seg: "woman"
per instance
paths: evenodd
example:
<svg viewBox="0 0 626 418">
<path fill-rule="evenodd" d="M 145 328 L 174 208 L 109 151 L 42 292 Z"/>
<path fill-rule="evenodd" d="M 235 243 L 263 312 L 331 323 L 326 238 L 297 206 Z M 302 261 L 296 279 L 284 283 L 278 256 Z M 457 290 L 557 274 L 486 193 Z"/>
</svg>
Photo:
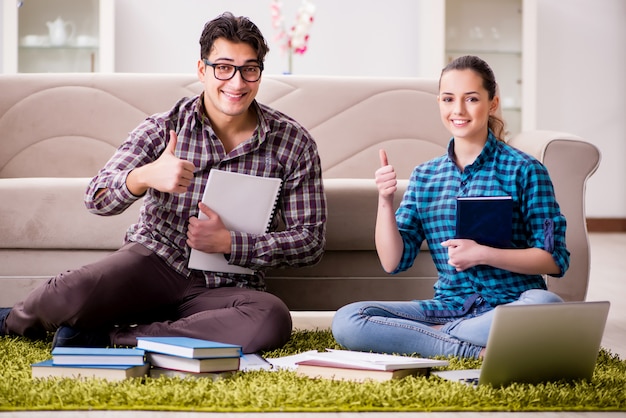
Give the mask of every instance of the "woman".
<svg viewBox="0 0 626 418">
<path fill-rule="evenodd" d="M 427 241 L 438 272 L 433 299 L 396 302 L 356 302 L 338 309 L 331 329 L 337 341 L 348 349 L 391 353 L 418 354 L 425 357 L 448 355 L 477 358 L 483 356 L 495 306 L 502 304 L 525 304 L 562 302 L 560 298 L 547 290 L 543 274 L 561 277 L 569 267 L 569 253 L 565 245 L 566 222 L 555 199 L 552 183 L 544 166 L 533 158 L 507 145 L 503 140 L 503 122 L 496 117 L 499 103 L 494 75 L 487 63 L 476 56 L 464 56 L 453 61 L 441 72 L 438 101 L 442 121 L 452 135 L 447 154 L 420 165 L 414 169 L 400 207 L 394 213 L 393 196 L 397 189 L 396 174 L 384 151 L 380 152 L 381 167 L 374 173 L 379 194 L 375 237 L 378 254 L 384 270 L 394 274 L 410 268 L 423 240 Z M 455 239 L 456 219 L 456 199 L 463 196 L 511 196 L 513 203 L 512 248 L 503 249 L 486 246 L 469 239 Z"/>
</svg>

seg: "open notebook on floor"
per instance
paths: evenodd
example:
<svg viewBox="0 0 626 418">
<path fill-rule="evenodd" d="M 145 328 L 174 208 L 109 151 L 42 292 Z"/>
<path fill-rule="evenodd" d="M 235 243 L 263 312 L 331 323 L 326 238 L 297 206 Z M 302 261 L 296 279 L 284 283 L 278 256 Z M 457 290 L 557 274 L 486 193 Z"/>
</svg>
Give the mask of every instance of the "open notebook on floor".
<svg viewBox="0 0 626 418">
<path fill-rule="evenodd" d="M 531 305 L 504 305 L 496 307 L 481 369 L 440 371 L 431 374 L 447 379 L 476 384 L 491 384 L 494 388 L 514 382 L 536 383 L 548 381 L 584 379 L 590 379 L 595 367 L 610 305 L 608 301 L 596 302 L 572 302 Z"/>
</svg>

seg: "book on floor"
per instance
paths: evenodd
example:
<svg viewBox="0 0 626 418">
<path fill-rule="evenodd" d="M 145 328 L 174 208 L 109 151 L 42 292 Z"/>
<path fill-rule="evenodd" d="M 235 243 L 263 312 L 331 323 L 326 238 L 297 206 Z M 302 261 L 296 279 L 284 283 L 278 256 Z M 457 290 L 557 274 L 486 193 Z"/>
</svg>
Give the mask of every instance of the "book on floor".
<svg viewBox="0 0 626 418">
<path fill-rule="evenodd" d="M 156 367 L 151 367 L 149 373 L 150 377 L 157 378 L 161 377 L 178 378 L 184 379 L 187 378 L 206 378 L 214 380 L 217 380 L 230 377 L 234 375 L 236 371 L 216 372 L 192 372 Z"/>
<path fill-rule="evenodd" d="M 209 173 L 208 179 L 203 193 L 202 202 L 218 214 L 227 229 L 253 234 L 262 234 L 267 231 L 276 208 L 282 182 L 281 178 L 264 177 L 213 169 Z M 230 264 L 222 253 L 206 253 L 195 249 L 191 249 L 188 265 L 189 269 L 246 274 L 255 274 L 252 269 Z M 198 216 L 199 220 L 207 218 L 201 211 Z"/>
<path fill-rule="evenodd" d="M 363 382 L 368 380 L 383 381 L 403 378 L 407 376 L 428 376 L 430 372 L 430 368 L 401 369 L 393 370 L 381 370 L 359 369 L 324 366 L 319 366 L 300 364 L 296 369 L 296 374 L 306 377 L 313 378 L 320 378 L 336 380 L 346 380 L 359 382 Z"/>
<path fill-rule="evenodd" d="M 147 376 L 149 371 L 149 364 L 145 363 L 141 365 L 85 365 L 81 366 L 77 365 L 55 365 L 51 359 L 40 362 L 31 365 L 31 374 L 33 378 L 47 378 L 51 377 L 72 378 L 98 378 L 115 381 L 130 378 Z"/>
<path fill-rule="evenodd" d="M 480 244 L 500 248 L 512 248 L 512 226 L 513 202 L 511 196 L 476 196 L 472 197 L 457 197 L 456 226 L 456 238 L 465 239 L 471 239 Z"/>
<path fill-rule="evenodd" d="M 144 365 L 145 350 L 134 348 L 104 348 L 82 347 L 55 347 L 52 351 L 53 358 L 52 361 L 54 365 Z"/>
<path fill-rule="evenodd" d="M 189 358 L 241 357 L 242 352 L 242 347 L 239 345 L 185 337 L 137 337 L 137 348 L 147 351 Z"/>
<path fill-rule="evenodd" d="M 264 359 L 273 366 L 269 370 L 296 370 L 298 366 L 298 362 L 306 359 L 309 354 L 318 352 L 318 350 L 310 350 L 308 351 L 302 352 L 295 354 L 278 357 L 272 357 Z"/>
<path fill-rule="evenodd" d="M 336 350 L 328 349 L 324 352 L 310 352 L 304 358 L 297 361 L 298 367 L 302 365 L 334 367 L 348 369 L 376 370 L 385 371 L 393 371 L 403 369 L 415 369 L 447 366 L 448 362 L 444 360 L 438 360 L 423 358 L 396 355 L 344 350 Z"/>
<path fill-rule="evenodd" d="M 239 370 L 240 361 L 240 357 L 195 358 L 189 358 L 151 352 L 147 352 L 146 356 L 148 362 L 154 367 L 171 369 L 192 372 L 216 372 L 235 371 Z"/>
<path fill-rule="evenodd" d="M 273 367 L 271 363 L 265 359 L 261 355 L 254 353 L 242 354 L 240 361 L 239 371 L 243 371 L 264 370 L 272 370 Z"/>
<path fill-rule="evenodd" d="M 310 352 L 296 362 L 296 374 L 313 378 L 324 378 L 338 380 L 348 380 L 362 382 L 368 380 L 380 381 L 403 378 L 407 376 L 428 375 L 433 367 L 447 366 L 448 362 L 444 360 L 437 360 L 404 356 L 344 350 L 329 350 L 325 352 Z"/>
</svg>

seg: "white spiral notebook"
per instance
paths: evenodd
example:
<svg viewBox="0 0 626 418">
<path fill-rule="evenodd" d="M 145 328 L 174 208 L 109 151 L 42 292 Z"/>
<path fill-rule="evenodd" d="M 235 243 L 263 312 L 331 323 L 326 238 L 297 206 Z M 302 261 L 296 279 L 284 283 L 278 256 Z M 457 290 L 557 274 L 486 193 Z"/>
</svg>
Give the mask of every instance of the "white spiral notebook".
<svg viewBox="0 0 626 418">
<path fill-rule="evenodd" d="M 208 207 L 219 215 L 228 230 L 256 234 L 262 234 L 267 231 L 272 219 L 277 202 L 282 182 L 281 178 L 262 177 L 220 170 L 212 169 L 209 174 L 202 200 Z M 219 272 L 251 274 L 255 272 L 251 269 L 229 264 L 223 253 L 206 253 L 192 248 L 189 260 L 188 267 L 192 269 Z M 207 219 L 201 211 L 198 216 L 199 219 Z"/>
</svg>

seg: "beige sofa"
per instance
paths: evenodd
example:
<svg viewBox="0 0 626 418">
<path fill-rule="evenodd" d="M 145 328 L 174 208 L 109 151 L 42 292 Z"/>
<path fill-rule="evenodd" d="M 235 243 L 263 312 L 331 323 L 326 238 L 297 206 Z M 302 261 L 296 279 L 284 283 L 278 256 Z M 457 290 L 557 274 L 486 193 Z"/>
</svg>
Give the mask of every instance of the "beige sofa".
<svg viewBox="0 0 626 418">
<path fill-rule="evenodd" d="M 105 162 L 131 129 L 149 114 L 166 110 L 180 97 L 197 93 L 201 87 L 194 75 L 120 74 L 21 74 L 0 76 L 0 306 L 10 306 L 43 279 L 99 258 L 119 247 L 126 227 L 136 219 L 139 205 L 134 205 L 124 214 L 112 217 L 100 217 L 88 213 L 81 202 L 88 181 Z M 315 267 L 268 272 L 268 289 L 285 300 L 292 311 L 332 311 L 351 301 L 369 299 L 401 300 L 431 297 L 436 272 L 426 247 L 411 270 L 391 277 L 381 269 L 375 252 L 373 236 L 377 198 L 373 174 L 378 165 L 378 149 L 384 147 L 401 178 L 406 179 L 415 165 L 445 152 L 449 137 L 440 120 L 436 102 L 437 80 L 398 78 L 357 78 L 265 75 L 257 99 L 289 114 L 310 130 L 319 145 L 328 200 L 327 247 L 322 261 Z M 589 271 L 589 247 L 584 215 L 585 182 L 599 164 L 599 153 L 596 147 L 572 135 L 553 132 L 526 132 L 511 140 L 512 144 L 543 161 L 551 173 L 562 209 L 568 220 L 567 242 L 572 254 L 571 267 L 563 279 L 549 279 L 549 287 L 568 300 L 583 300 L 586 294 Z"/>
</svg>

